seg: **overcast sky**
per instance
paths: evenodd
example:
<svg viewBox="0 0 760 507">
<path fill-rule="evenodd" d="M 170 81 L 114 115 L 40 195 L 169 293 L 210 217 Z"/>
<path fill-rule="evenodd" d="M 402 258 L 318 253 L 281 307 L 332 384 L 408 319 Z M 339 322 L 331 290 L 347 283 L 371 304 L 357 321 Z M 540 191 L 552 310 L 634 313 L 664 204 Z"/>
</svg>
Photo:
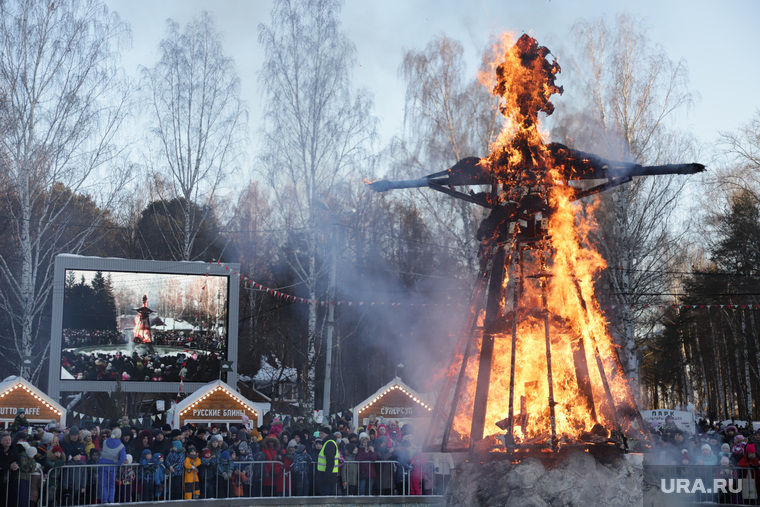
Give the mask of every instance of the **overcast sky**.
<svg viewBox="0 0 760 507">
<path fill-rule="evenodd" d="M 760 106 L 757 90 L 760 76 L 757 52 L 760 47 L 760 0 L 639 0 L 635 2 L 616 0 L 471 0 L 387 0 L 379 2 L 347 0 L 343 9 L 343 25 L 356 46 L 359 65 L 355 70 L 354 84 L 373 92 L 383 143 L 399 131 L 403 120 L 404 89 L 397 73 L 405 50 L 423 48 L 434 37 L 443 33 L 463 43 L 467 60 L 473 76 L 490 36 L 506 31 L 521 34 L 527 32 L 554 52 L 562 64 L 562 55 L 557 53 L 567 39 L 570 27 L 577 19 L 593 19 L 605 15 L 611 22 L 616 14 L 625 12 L 641 17 L 651 26 L 650 40 L 663 46 L 671 60 L 684 59 L 688 64 L 692 88 L 701 93 L 701 99 L 689 116 L 679 119 L 679 124 L 705 143 L 714 142 L 719 131 L 732 130 L 747 122 Z M 136 72 L 138 65 L 152 66 L 156 61 L 158 44 L 165 32 L 165 20 L 170 17 L 183 24 L 203 10 L 213 11 L 227 51 L 235 60 L 242 83 L 243 98 L 249 106 L 251 138 L 255 133 L 262 109 L 257 78 L 263 59 L 263 51 L 258 41 L 259 23 L 269 24 L 272 1 L 267 0 L 107 0 L 107 4 L 132 26 L 134 47 L 123 56 L 127 72 Z M 562 97 L 553 100 L 560 115 Z"/>
</svg>

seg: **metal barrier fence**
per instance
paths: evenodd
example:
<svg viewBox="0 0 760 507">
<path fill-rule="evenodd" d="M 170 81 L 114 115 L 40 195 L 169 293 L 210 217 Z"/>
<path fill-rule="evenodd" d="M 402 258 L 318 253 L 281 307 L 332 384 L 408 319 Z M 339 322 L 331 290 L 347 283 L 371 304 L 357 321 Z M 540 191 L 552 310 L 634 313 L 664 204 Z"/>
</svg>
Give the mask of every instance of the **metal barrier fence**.
<svg viewBox="0 0 760 507">
<path fill-rule="evenodd" d="M 699 503 L 711 503 L 727 505 L 760 505 L 758 494 L 760 490 L 760 473 L 757 467 L 751 467 L 691 465 L 644 465 L 644 480 L 650 489 L 645 490 L 645 501 L 647 494 L 664 498 L 674 505 L 689 505 Z"/>
<path fill-rule="evenodd" d="M 163 470 L 138 464 L 110 465 L 70 465 L 54 468 L 44 473 L 41 467 L 30 473 L 23 474 L 19 471 L 8 472 L 0 478 L 0 505 L 45 507 L 75 505 L 91 505 L 108 502 L 126 503 L 144 501 L 184 500 L 198 498 L 270 497 L 281 496 L 319 496 L 422 495 L 423 489 L 432 492 L 433 484 L 423 484 L 421 473 L 413 474 L 395 461 L 344 461 L 339 470 L 337 483 L 326 484 L 317 468 L 317 464 L 312 462 L 306 471 L 286 469 L 282 461 L 248 461 L 232 463 L 228 471 L 212 470 L 201 466 L 186 477 L 184 468 L 173 473 L 167 466 Z"/>
</svg>

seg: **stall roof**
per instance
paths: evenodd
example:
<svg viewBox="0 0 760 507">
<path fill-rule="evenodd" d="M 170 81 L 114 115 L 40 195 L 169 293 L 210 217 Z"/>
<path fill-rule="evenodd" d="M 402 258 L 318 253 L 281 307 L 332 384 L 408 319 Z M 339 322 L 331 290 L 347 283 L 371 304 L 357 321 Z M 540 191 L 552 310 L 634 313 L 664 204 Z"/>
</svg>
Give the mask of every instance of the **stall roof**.
<svg viewBox="0 0 760 507">
<path fill-rule="evenodd" d="M 58 412 L 60 419 L 60 424 L 66 425 L 66 409 L 61 405 L 31 383 L 22 377 L 15 376 L 11 376 L 0 382 L 0 398 L 5 397 L 9 392 L 19 388 L 25 390 L 29 394 L 40 401 L 44 405 L 50 408 L 54 412 Z"/>
<path fill-rule="evenodd" d="M 268 403 L 253 402 L 240 394 L 240 392 L 221 380 L 217 380 L 200 388 L 176 405 L 173 409 L 174 414 L 173 418 L 175 427 L 178 427 L 181 415 L 186 411 L 198 404 L 217 390 L 222 390 L 236 402 L 246 406 L 261 419 L 263 415 L 268 409 L 267 407 Z"/>
<path fill-rule="evenodd" d="M 432 408 L 426 399 L 416 391 L 402 381 L 397 375 L 393 380 L 380 388 L 373 394 L 355 406 L 353 410 L 354 427 L 358 427 L 359 417 L 361 411 L 367 407 L 373 404 L 385 395 L 394 390 L 398 390 L 407 395 L 412 400 L 420 405 L 429 412 L 432 412 Z"/>
</svg>

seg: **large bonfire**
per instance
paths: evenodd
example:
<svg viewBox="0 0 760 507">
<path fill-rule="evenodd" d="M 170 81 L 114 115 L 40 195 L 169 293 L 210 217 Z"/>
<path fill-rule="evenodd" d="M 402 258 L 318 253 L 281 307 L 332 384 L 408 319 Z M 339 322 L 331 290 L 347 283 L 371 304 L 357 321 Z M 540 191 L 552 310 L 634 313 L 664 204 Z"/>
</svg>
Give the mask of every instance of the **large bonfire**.
<svg viewBox="0 0 760 507">
<path fill-rule="evenodd" d="M 426 449 L 465 450 L 482 441 L 489 445 L 497 440 L 482 437 L 505 432 L 499 448 L 555 450 L 564 444 L 589 443 L 624 444 L 626 436 L 641 436 L 643 425 L 604 316 L 595 297 L 594 282 L 607 264 L 588 239 L 589 232 L 596 226 L 589 208 L 580 213 L 580 199 L 631 181 L 632 177 L 666 174 L 691 174 L 705 170 L 701 164 L 680 164 L 643 167 L 635 163 L 611 161 L 555 143 L 547 143 L 538 116 L 555 111 L 549 97 L 563 90 L 554 83 L 560 68 L 556 61 L 547 60 L 550 51 L 525 34 L 515 42 L 508 34 L 501 42 L 498 60 L 480 78 L 497 96 L 505 124 L 488 157 L 463 159 L 450 169 L 420 179 L 396 182 L 382 181 L 369 184 L 374 191 L 424 186 L 491 209 L 479 229 L 481 268 L 467 318 L 433 416 L 426 442 Z M 460 185 L 488 185 L 489 191 L 464 193 L 454 189 Z"/>
</svg>

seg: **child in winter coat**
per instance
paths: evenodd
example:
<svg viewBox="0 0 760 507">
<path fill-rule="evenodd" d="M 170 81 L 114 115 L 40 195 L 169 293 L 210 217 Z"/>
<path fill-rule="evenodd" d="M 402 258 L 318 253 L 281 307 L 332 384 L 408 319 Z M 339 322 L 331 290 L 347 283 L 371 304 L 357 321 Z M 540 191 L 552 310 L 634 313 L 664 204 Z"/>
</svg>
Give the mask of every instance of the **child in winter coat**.
<svg viewBox="0 0 760 507">
<path fill-rule="evenodd" d="M 140 490 L 142 501 L 152 501 L 154 490 L 154 480 L 155 464 L 151 450 L 146 448 L 141 451 L 140 468 L 141 486 Z"/>
<path fill-rule="evenodd" d="M 168 454 L 165 459 L 165 464 L 167 468 L 169 477 L 170 499 L 175 500 L 183 498 L 184 476 L 184 463 L 186 456 L 180 441 L 173 441 Z"/>
<path fill-rule="evenodd" d="M 47 453 L 44 466 L 47 476 L 46 497 L 52 499 L 59 499 L 60 495 L 62 468 L 65 463 L 63 456 L 64 453 L 62 448 L 58 444 L 51 449 Z"/>
<path fill-rule="evenodd" d="M 347 493 L 349 495 L 357 495 L 359 487 L 359 463 L 355 462 L 357 461 L 356 456 L 358 452 L 356 445 L 352 443 L 349 443 L 344 445 L 344 451 L 343 455 L 344 459 L 344 464 L 339 470 L 340 480 L 343 488 Z"/>
<path fill-rule="evenodd" d="M 219 459 L 217 460 L 216 481 L 216 492 L 217 498 L 227 498 L 228 496 L 229 481 L 232 474 L 232 460 L 229 451 L 226 450 L 221 452 Z"/>
<path fill-rule="evenodd" d="M 136 475 L 135 466 L 132 466 L 133 458 L 131 454 L 127 454 L 124 466 L 120 466 L 115 484 L 116 489 L 115 496 L 115 501 L 119 503 L 128 503 L 132 502 L 136 481 Z"/>
<path fill-rule="evenodd" d="M 37 470 L 37 463 L 35 460 L 37 453 L 37 447 L 30 446 L 22 453 L 18 456 L 19 476 L 20 481 L 18 495 L 19 506 L 26 506 L 33 502 L 35 503 L 39 496 L 39 490 L 33 491 L 32 478 L 32 474 Z"/>
<path fill-rule="evenodd" d="M 233 497 L 243 497 L 243 487 L 247 479 L 247 477 L 245 473 L 239 469 L 232 470 L 232 475 L 230 483 Z"/>
<path fill-rule="evenodd" d="M 295 496 L 305 496 L 309 495 L 309 477 L 312 460 L 304 444 L 298 444 L 293 459 L 293 464 L 291 465 L 292 477 L 295 488 Z"/>
<path fill-rule="evenodd" d="M 200 486 L 198 468 L 201 464 L 201 460 L 198 456 L 197 450 L 193 446 L 189 446 L 187 454 L 184 463 L 184 499 L 195 499 L 200 498 Z"/>
<path fill-rule="evenodd" d="M 166 476 L 166 469 L 164 461 L 164 456 L 160 453 L 156 453 L 153 457 L 154 465 L 155 463 L 153 496 L 155 500 L 159 501 L 164 499 L 163 497 L 164 493 Z"/>
<path fill-rule="evenodd" d="M 217 459 L 211 448 L 204 448 L 201 453 L 201 465 L 199 471 L 203 498 L 216 498 L 215 491 L 215 484 L 217 463 Z"/>
</svg>

